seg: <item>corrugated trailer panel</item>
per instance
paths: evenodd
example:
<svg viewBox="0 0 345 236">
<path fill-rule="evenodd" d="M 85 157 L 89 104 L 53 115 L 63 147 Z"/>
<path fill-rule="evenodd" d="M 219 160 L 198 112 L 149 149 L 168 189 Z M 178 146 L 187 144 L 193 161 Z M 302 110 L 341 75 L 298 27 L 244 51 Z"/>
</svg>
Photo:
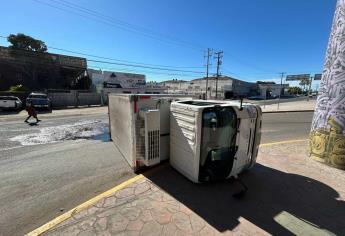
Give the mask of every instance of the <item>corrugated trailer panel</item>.
<svg viewBox="0 0 345 236">
<path fill-rule="evenodd" d="M 160 135 L 159 157 L 160 161 L 166 160 L 169 158 L 170 136 L 170 107 L 171 101 L 183 99 L 189 99 L 191 98 L 180 95 L 167 95 L 145 94 L 109 94 L 109 119 L 111 138 L 113 142 L 126 160 L 135 171 L 139 170 L 140 168 L 149 165 L 145 162 L 146 158 L 145 141 L 145 130 L 148 128 L 145 124 L 145 120 L 140 114 L 147 112 L 149 110 L 158 110 L 160 115 L 159 121 L 160 125 L 159 131 Z"/>
<path fill-rule="evenodd" d="M 119 95 L 114 95 L 110 94 L 108 103 L 109 109 L 111 138 L 113 142 L 117 147 L 123 156 L 125 158 L 132 168 L 135 168 L 136 163 L 132 157 L 134 156 L 134 139 L 135 135 L 134 130 L 135 127 L 134 122 L 134 118 L 133 107 L 134 103 L 131 102 L 131 97 L 127 96 Z"/>
</svg>

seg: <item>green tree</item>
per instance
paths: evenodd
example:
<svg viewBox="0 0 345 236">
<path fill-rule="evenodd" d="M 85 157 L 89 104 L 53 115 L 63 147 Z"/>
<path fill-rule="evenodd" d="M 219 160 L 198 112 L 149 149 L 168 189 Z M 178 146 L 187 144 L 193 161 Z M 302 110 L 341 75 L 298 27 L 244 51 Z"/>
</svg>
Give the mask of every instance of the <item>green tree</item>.
<svg viewBox="0 0 345 236">
<path fill-rule="evenodd" d="M 300 87 L 294 86 L 296 87 L 289 87 L 288 90 L 289 93 L 292 94 L 296 95 L 297 94 L 302 94 L 302 89 Z"/>
<path fill-rule="evenodd" d="M 46 44 L 42 41 L 21 33 L 15 34 L 11 34 L 6 38 L 10 44 L 9 49 L 11 49 L 10 52 L 11 55 L 16 61 L 13 66 L 17 68 L 18 72 L 21 72 L 27 79 L 26 85 L 30 88 L 36 88 L 40 86 L 40 82 L 38 80 L 38 75 L 43 68 L 52 68 L 53 62 L 46 52 L 47 52 L 47 48 Z"/>
<path fill-rule="evenodd" d="M 12 86 L 10 87 L 9 92 L 24 92 L 29 90 L 24 86 L 21 84 L 17 84 L 19 85 Z"/>
<path fill-rule="evenodd" d="M 310 79 L 304 79 L 300 81 L 299 85 L 303 87 L 303 91 L 304 91 L 308 90 L 306 89 L 308 85 L 309 87 L 310 81 Z"/>
<path fill-rule="evenodd" d="M 26 35 L 21 33 L 16 34 L 18 35 L 10 34 L 7 38 L 7 40 L 11 45 L 8 47 L 12 49 L 17 49 L 30 51 L 39 52 L 45 52 L 47 51 L 47 47 L 45 43 L 42 41 Z"/>
</svg>

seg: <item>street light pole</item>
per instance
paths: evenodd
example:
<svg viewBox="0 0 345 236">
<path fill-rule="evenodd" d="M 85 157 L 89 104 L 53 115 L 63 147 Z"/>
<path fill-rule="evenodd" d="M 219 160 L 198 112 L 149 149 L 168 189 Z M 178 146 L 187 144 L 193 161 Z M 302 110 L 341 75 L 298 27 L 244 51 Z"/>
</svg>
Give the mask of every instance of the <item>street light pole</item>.
<svg viewBox="0 0 345 236">
<path fill-rule="evenodd" d="M 281 96 L 282 90 L 282 85 L 283 87 L 282 83 L 284 76 L 285 72 L 282 72 L 281 74 L 281 78 L 280 87 L 279 96 L 277 108 L 279 110 Z"/>
<path fill-rule="evenodd" d="M 207 53 L 207 57 L 206 72 L 206 91 L 205 93 L 206 97 L 206 101 L 208 98 L 208 88 L 209 72 L 210 58 L 212 55 L 212 49 L 208 48 Z"/>
<path fill-rule="evenodd" d="M 216 99 L 218 99 L 218 81 L 220 73 L 219 72 L 220 66 L 222 63 L 221 58 L 222 60 L 223 55 L 223 51 L 220 51 L 215 53 L 216 55 L 217 63 L 217 67 L 216 82 Z"/>
</svg>

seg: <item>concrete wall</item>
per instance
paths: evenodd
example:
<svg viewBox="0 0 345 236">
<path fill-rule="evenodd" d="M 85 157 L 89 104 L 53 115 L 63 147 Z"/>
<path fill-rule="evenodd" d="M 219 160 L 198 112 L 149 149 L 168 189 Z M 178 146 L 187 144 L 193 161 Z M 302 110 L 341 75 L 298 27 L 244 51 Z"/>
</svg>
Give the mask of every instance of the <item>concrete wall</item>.
<svg viewBox="0 0 345 236">
<path fill-rule="evenodd" d="M 101 105 L 102 103 L 101 99 L 101 95 L 98 93 L 89 93 L 79 92 L 77 97 L 79 104 L 78 104 L 79 106 L 92 105 Z"/>
<path fill-rule="evenodd" d="M 108 104 L 108 94 L 112 93 L 113 94 L 160 94 L 164 93 L 165 89 L 166 88 L 160 87 L 161 88 L 148 87 L 144 87 L 142 88 L 103 88 L 101 91 L 103 104 Z"/>
<path fill-rule="evenodd" d="M 52 105 L 53 108 L 62 107 L 73 107 L 91 105 L 102 105 L 101 96 L 101 95 L 97 93 L 85 92 L 79 92 L 75 90 L 69 90 L 71 91 L 65 90 L 67 91 L 48 91 L 47 96 L 51 99 Z"/>
</svg>

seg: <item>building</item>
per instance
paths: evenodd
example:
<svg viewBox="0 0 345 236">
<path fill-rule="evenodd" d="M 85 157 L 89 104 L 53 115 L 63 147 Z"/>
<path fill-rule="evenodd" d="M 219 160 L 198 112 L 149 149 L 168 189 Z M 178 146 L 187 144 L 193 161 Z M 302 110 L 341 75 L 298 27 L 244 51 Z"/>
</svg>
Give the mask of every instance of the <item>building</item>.
<svg viewBox="0 0 345 236">
<path fill-rule="evenodd" d="M 192 95 L 196 97 L 201 97 L 205 96 L 206 92 L 206 83 L 207 83 L 205 78 L 195 79 L 190 81 L 178 80 L 163 81 L 165 82 L 160 83 L 167 88 L 167 93 L 187 94 Z M 208 80 L 208 98 L 212 98 L 216 97 L 216 89 L 218 94 L 218 98 L 224 97 L 226 87 L 231 90 L 232 87 L 232 83 L 234 79 L 229 77 L 220 77 L 218 80 L 218 85 L 216 86 L 217 81 L 215 77 L 210 77 Z"/>
<path fill-rule="evenodd" d="M 216 98 L 216 91 L 219 99 L 228 99 L 244 97 L 257 96 L 263 98 L 268 98 L 276 96 L 274 95 L 279 95 L 279 91 L 281 90 L 281 86 L 272 82 L 257 82 L 255 83 L 243 81 L 230 77 L 226 76 L 218 77 L 218 86 L 216 77 L 209 77 L 208 81 L 204 78 L 195 79 L 190 81 L 178 80 L 172 80 L 161 82 L 161 85 L 165 87 L 167 93 L 180 94 L 187 94 L 191 95 L 195 97 L 203 98 L 206 93 L 206 83 L 208 83 L 207 87 L 208 93 L 208 98 Z M 285 83 L 282 87 L 282 94 L 284 94 L 285 89 L 289 86 Z"/>
<path fill-rule="evenodd" d="M 126 73 L 110 71 L 104 71 L 100 70 L 88 69 L 88 74 L 92 81 L 93 86 L 95 90 L 99 92 L 104 89 L 123 89 L 124 91 L 129 89 L 129 91 L 133 89 L 145 88 L 146 83 L 146 79 L 145 75 L 140 74 Z"/>
<path fill-rule="evenodd" d="M 268 82 L 258 81 L 257 84 L 258 96 L 264 99 L 265 98 L 277 97 L 277 96 L 281 95 L 285 95 L 288 93 L 287 90 L 289 86 L 289 84 L 283 84 L 281 85 L 274 82 Z"/>
<path fill-rule="evenodd" d="M 159 84 L 155 83 L 146 83 L 146 76 L 141 74 L 125 73 L 121 72 L 109 71 L 105 71 L 92 69 L 88 69 L 88 76 L 91 78 L 93 86 L 92 86 L 97 92 L 102 93 L 104 101 L 107 101 L 107 95 L 110 93 L 115 93 L 138 94 L 159 94 L 164 93 L 165 90 L 166 89 Z"/>
<path fill-rule="evenodd" d="M 20 84 L 31 90 L 58 89 L 67 89 L 72 88 L 77 84 L 80 79 L 85 77 L 86 75 L 87 62 L 85 58 L 75 57 L 58 54 L 46 53 L 14 49 L 0 46 L 0 90 L 7 90 L 12 86 L 18 85 Z"/>
</svg>

